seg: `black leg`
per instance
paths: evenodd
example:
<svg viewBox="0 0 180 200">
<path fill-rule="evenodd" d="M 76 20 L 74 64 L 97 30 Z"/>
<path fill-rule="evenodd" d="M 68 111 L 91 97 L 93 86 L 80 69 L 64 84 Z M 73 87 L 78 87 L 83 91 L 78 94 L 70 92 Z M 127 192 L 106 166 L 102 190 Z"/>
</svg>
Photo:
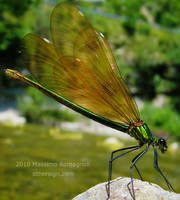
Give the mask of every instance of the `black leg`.
<svg viewBox="0 0 180 200">
<path fill-rule="evenodd" d="M 113 155 L 118 152 L 121 151 L 132 149 L 137 147 L 141 147 L 139 145 L 137 146 L 138 145 L 134 146 L 124 148 L 118 149 L 114 151 L 112 151 L 111 156 L 111 161 L 113 159 Z"/>
<path fill-rule="evenodd" d="M 129 147 L 121 149 L 116 150 L 111 153 L 111 161 L 113 158 L 114 153 L 124 150 L 129 150 L 127 149 L 138 147 L 136 146 L 131 146 L 133 147 Z M 136 165 L 134 166 L 141 180 L 143 181 L 143 179 L 141 175 L 139 170 Z M 132 164 L 136 158 L 137 157 L 141 154 L 141 152 L 132 160 Z"/>
<path fill-rule="evenodd" d="M 158 165 L 158 160 L 157 151 L 155 147 L 154 148 L 154 167 L 161 175 L 165 181 L 169 189 L 169 190 L 174 191 L 175 191 L 170 183 L 165 176 L 161 170 Z"/>
<path fill-rule="evenodd" d="M 148 151 L 150 143 L 149 145 L 148 143 L 146 149 L 139 154 L 133 159 L 134 161 L 132 165 L 130 167 L 130 172 L 131 180 L 127 185 L 128 189 L 130 194 L 133 199 L 134 200 L 135 200 L 135 195 L 133 183 L 132 169 L 140 158 Z M 131 183 L 132 187 L 132 192 L 129 186 Z"/>
<path fill-rule="evenodd" d="M 131 146 L 133 147 L 129 147 L 116 150 L 111 153 L 111 160 L 109 162 L 109 168 L 108 183 L 106 184 L 107 200 L 110 198 L 110 184 L 112 173 L 112 162 L 118 158 L 126 154 L 136 150 L 140 148 L 142 146 Z M 115 157 L 113 157 L 114 153 L 121 151 L 125 151 L 123 150 L 129 150 Z"/>
<path fill-rule="evenodd" d="M 139 170 L 135 164 L 134 166 L 141 180 L 143 181 L 143 179 Z M 140 152 L 139 154 L 135 156 L 132 160 L 132 164 L 135 160 L 142 152 Z"/>
</svg>

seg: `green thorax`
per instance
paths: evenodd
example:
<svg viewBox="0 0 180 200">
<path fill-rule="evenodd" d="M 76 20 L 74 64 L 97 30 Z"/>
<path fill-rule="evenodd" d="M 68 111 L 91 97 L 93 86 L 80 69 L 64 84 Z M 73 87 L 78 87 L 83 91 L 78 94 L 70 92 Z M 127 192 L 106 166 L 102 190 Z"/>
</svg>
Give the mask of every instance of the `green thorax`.
<svg viewBox="0 0 180 200">
<path fill-rule="evenodd" d="M 135 126 L 131 129 L 129 131 L 130 136 L 134 137 L 135 139 L 139 141 L 141 145 L 148 143 L 151 143 L 155 141 L 156 140 L 154 136 L 152 134 L 146 123 L 145 123 L 140 126 Z"/>
</svg>

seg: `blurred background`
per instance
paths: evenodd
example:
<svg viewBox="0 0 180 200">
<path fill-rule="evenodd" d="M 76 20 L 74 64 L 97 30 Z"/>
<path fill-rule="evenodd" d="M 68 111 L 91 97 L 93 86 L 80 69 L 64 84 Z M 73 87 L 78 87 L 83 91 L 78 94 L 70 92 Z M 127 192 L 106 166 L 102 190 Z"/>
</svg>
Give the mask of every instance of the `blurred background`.
<svg viewBox="0 0 180 200">
<path fill-rule="evenodd" d="M 0 177 L 0 200 L 11 199 L 37 199 L 41 200 L 48 199 L 70 199 L 94 185 L 107 180 L 108 170 L 108 161 L 112 150 L 138 144 L 133 139 L 122 133 L 98 124 L 74 112 L 50 99 L 36 90 L 17 81 L 7 79 L 0 70 Z M 155 1 L 151 0 L 147 1 L 101 0 L 84 0 L 80 1 L 73 1 L 89 19 L 95 29 L 103 33 L 109 42 L 121 72 L 137 103 L 143 120 L 148 124 L 155 136 L 168 138 L 168 152 L 162 156 L 159 152 L 159 164 L 176 191 L 180 192 L 179 182 L 180 178 L 180 152 L 179 148 L 180 130 L 180 55 L 180 4 L 179 0 L 169 1 L 165 0 Z M 32 32 L 40 34 L 45 37 L 49 38 L 49 20 L 52 9 L 60 0 L 26 0 L 22 1 L 10 0 L 0 0 L 0 69 L 11 68 L 27 75 L 27 66 L 20 65 L 21 51 L 21 41 L 25 34 Z M 139 162 L 140 169 L 144 180 L 155 183 L 166 189 L 168 189 L 161 177 L 153 168 L 153 153 L 151 149 Z M 132 159 L 138 152 L 114 162 L 113 178 L 120 176 L 129 176 L 129 168 Z M 139 178 L 135 172 L 134 178 Z"/>
</svg>

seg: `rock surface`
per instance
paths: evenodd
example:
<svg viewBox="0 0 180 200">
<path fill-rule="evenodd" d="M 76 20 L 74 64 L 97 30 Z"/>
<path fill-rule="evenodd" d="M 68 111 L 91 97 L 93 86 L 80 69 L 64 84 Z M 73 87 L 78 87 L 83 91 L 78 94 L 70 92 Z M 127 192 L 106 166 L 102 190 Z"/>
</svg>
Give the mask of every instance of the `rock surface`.
<svg viewBox="0 0 180 200">
<path fill-rule="evenodd" d="M 172 192 L 166 191 L 159 186 L 155 184 L 134 179 L 134 187 L 136 198 L 136 200 L 180 200 L 180 194 L 177 194 Z M 111 181 L 111 196 L 110 200 L 132 200 L 132 197 L 131 197 L 127 188 L 127 184 L 129 183 L 130 179 L 131 178 L 125 178 L 121 177 Z M 74 200 L 106 200 L 107 196 L 105 187 L 106 183 L 102 183 L 93 187 L 81 194 L 72 199 Z"/>
</svg>

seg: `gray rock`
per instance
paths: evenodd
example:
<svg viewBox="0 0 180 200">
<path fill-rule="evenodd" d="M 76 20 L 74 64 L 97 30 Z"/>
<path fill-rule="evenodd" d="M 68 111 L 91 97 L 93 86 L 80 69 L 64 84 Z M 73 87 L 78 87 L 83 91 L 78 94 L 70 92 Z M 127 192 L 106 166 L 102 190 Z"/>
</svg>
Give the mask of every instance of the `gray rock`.
<svg viewBox="0 0 180 200">
<path fill-rule="evenodd" d="M 180 200 L 180 194 L 177 194 L 172 192 L 166 191 L 159 186 L 155 184 L 134 179 L 134 187 L 136 198 L 136 200 Z M 132 200 L 132 197 L 131 197 L 127 188 L 127 184 L 129 183 L 130 179 L 131 178 L 125 178 L 121 177 L 111 181 L 111 196 L 110 200 Z M 101 183 L 89 189 L 83 193 L 77 196 L 72 200 L 106 200 L 107 196 L 105 187 L 106 183 Z"/>
</svg>

